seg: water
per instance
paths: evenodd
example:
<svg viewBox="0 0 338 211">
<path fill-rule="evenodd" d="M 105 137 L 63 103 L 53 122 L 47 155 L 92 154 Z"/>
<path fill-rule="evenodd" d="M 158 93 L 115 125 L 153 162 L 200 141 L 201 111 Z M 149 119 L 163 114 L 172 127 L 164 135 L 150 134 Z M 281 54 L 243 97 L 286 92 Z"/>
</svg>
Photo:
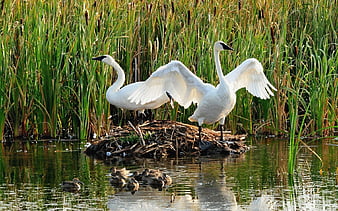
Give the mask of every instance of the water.
<svg viewBox="0 0 338 211">
<path fill-rule="evenodd" d="M 337 189 L 338 185 L 337 164 L 337 143 L 332 140 L 309 143 L 312 149 L 322 157 L 323 164 L 307 149 L 303 147 L 299 150 L 298 158 L 297 173 L 292 177 L 287 174 L 287 166 L 288 152 L 287 141 L 276 139 L 248 139 L 251 144 L 251 150 L 241 156 L 170 159 L 155 161 L 151 159 L 124 159 L 118 158 L 102 161 L 91 158 L 82 153 L 85 148 L 84 143 L 76 142 L 46 141 L 35 143 L 26 142 L 4 143 L 0 144 L 0 210 L 137 210 L 282 210 L 337 210 Z M 113 166 L 124 167 L 128 169 L 159 168 L 170 175 L 173 179 L 173 185 L 162 192 L 148 187 L 142 187 L 133 195 L 129 192 L 116 190 L 109 184 L 109 169 Z M 85 184 L 79 192 L 75 193 L 63 192 L 59 184 L 65 180 L 70 180 L 76 176 Z"/>
</svg>

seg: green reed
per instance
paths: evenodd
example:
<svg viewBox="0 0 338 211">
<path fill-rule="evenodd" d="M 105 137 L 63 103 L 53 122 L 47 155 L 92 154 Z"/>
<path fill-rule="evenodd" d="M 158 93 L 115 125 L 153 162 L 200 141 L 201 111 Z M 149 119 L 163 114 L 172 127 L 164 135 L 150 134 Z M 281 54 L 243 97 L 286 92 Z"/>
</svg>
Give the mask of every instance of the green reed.
<svg viewBox="0 0 338 211">
<path fill-rule="evenodd" d="M 4 129 L 6 120 L 7 107 L 6 102 L 8 102 L 6 99 L 7 96 L 5 95 L 6 91 L 6 76 L 8 76 L 4 74 L 4 71 L 1 71 L 0 80 L 0 117 L 0 140 L 3 140 Z M 1 68 L 2 67 L 5 67 L 5 65 L 4 63 L 0 63 Z"/>
<path fill-rule="evenodd" d="M 319 135 L 332 134 L 337 123 L 337 30 L 337 5 L 328 0 L 319 2 L 310 0 L 289 2 L 223 1 L 210 2 L 196 1 L 191 2 L 151 0 L 128 3 L 124 1 L 81 1 L 73 0 L 65 2 L 53 0 L 47 1 L 26 1 L 2 2 L 0 22 L 1 65 L 0 132 L 17 136 L 47 136 L 56 137 L 68 134 L 84 139 L 91 133 L 102 135 L 107 132 L 111 123 L 108 118 L 111 114 L 116 122 L 124 122 L 122 112 L 114 109 L 106 102 L 105 91 L 116 79 L 115 71 L 103 64 L 91 61 L 92 57 L 104 54 L 113 55 L 126 73 L 126 84 L 145 79 L 157 68 L 173 59 L 180 60 L 206 82 L 217 85 L 218 79 L 215 71 L 212 46 L 215 41 L 223 40 L 233 47 L 235 51 L 221 53 L 222 68 L 225 74 L 233 69 L 247 58 L 254 57 L 261 61 L 266 75 L 278 90 L 271 100 L 259 100 L 243 90 L 238 91 L 237 105 L 226 121 L 226 128 L 234 132 L 289 134 L 309 134 L 317 130 Z M 194 110 L 194 106 L 186 110 L 176 105 L 174 111 L 166 105 L 154 111 L 156 120 L 169 118 L 186 122 Z M 301 130 L 298 119 L 304 119 L 304 125 Z M 296 98 L 292 97 L 294 93 L 298 93 Z"/>
</svg>

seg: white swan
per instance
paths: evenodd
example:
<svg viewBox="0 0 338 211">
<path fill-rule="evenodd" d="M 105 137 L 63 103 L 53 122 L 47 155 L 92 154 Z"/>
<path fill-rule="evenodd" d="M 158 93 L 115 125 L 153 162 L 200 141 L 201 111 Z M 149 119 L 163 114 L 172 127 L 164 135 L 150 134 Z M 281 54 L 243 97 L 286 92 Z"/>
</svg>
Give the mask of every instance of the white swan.
<svg viewBox="0 0 338 211">
<path fill-rule="evenodd" d="M 123 70 L 120 66 L 111 56 L 107 55 L 91 58 L 94 60 L 102 61 L 102 62 L 111 66 L 117 71 L 117 79 L 108 89 L 106 93 L 106 98 L 110 104 L 122 109 L 137 111 L 143 113 L 145 109 L 154 109 L 159 107 L 170 100 L 165 92 L 161 95 L 159 95 L 152 100 L 148 100 L 148 102 L 142 104 L 138 104 L 129 100 L 128 99 L 133 92 L 142 86 L 144 82 L 138 82 L 127 85 L 121 88 L 125 81 L 125 74 Z"/>
<path fill-rule="evenodd" d="M 269 82 L 263 72 L 263 68 L 261 64 L 258 60 L 251 58 L 246 60 L 231 72 L 224 76 L 222 72 L 219 56 L 220 51 L 225 50 L 233 50 L 222 41 L 217 41 L 214 45 L 214 55 L 216 68 L 220 83 L 215 87 L 209 83 L 205 83 L 190 71 L 185 65 L 178 61 L 173 61 L 161 67 L 150 76 L 134 93 L 130 95 L 129 100 L 140 105 L 145 104 L 154 100 L 165 92 L 169 93 L 175 101 L 186 108 L 193 103 L 197 103 L 197 107 L 193 115 L 188 118 L 193 122 L 197 121 L 199 128 L 199 137 L 201 143 L 201 127 L 203 123 L 210 124 L 219 121 L 221 129 L 221 140 L 223 140 L 222 128 L 224 124 L 225 118 L 234 108 L 236 101 L 236 91 L 244 87 L 253 95 L 262 99 L 267 99 L 274 95 L 270 89 L 276 90 L 274 86 Z"/>
</svg>

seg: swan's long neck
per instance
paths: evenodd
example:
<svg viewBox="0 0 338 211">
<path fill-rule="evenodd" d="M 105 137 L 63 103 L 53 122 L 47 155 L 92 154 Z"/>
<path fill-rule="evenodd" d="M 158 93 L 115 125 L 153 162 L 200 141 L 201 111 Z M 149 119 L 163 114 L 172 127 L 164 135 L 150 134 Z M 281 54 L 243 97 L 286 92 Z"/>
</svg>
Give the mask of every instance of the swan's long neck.
<svg viewBox="0 0 338 211">
<path fill-rule="evenodd" d="M 110 60 L 106 63 L 109 65 L 113 67 L 117 72 L 117 80 L 108 88 L 107 93 L 117 92 L 123 85 L 125 81 L 125 74 L 123 70 L 119 64 L 114 60 Z"/>
<path fill-rule="evenodd" d="M 219 56 L 220 52 L 221 51 L 215 50 L 214 51 L 214 56 L 217 73 L 221 84 L 222 83 L 223 83 L 224 76 L 222 70 Z"/>
</svg>

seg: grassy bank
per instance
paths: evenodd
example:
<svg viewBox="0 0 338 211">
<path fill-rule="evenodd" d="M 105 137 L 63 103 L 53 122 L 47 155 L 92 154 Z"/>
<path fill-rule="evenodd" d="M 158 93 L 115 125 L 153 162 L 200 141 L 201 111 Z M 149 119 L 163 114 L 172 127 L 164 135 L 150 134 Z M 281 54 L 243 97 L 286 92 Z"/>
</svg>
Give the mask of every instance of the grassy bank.
<svg viewBox="0 0 338 211">
<path fill-rule="evenodd" d="M 212 53 L 213 42 L 223 40 L 236 50 L 222 53 L 221 58 L 224 72 L 230 71 L 247 58 L 254 57 L 261 61 L 265 69 L 265 74 L 278 90 L 271 100 L 258 100 L 244 90 L 239 90 L 236 107 L 226 120 L 226 127 L 234 132 L 289 134 L 333 135 L 334 128 L 337 124 L 338 90 L 337 70 L 338 62 L 337 47 L 338 7 L 335 1 L 327 0 L 322 1 L 300 0 L 291 2 L 255 1 L 195 1 L 187 3 L 180 1 L 137 1 L 130 3 L 123 1 L 0 1 L 0 43 L 1 47 L 0 64 L 0 129 L 1 135 L 26 136 L 48 136 L 55 137 L 72 134 L 84 140 L 90 133 L 105 134 L 110 123 L 109 116 L 120 118 L 122 112 L 112 112 L 105 98 L 105 91 L 115 79 L 114 71 L 103 64 L 91 61 L 91 57 L 111 53 L 125 70 L 128 83 L 145 79 L 158 67 L 174 59 L 180 60 L 201 78 L 213 84 L 218 84 Z M 155 119 L 170 118 L 185 122 L 194 109 L 177 108 L 171 112 L 165 112 L 168 108 L 164 107 L 155 111 Z"/>
</svg>

